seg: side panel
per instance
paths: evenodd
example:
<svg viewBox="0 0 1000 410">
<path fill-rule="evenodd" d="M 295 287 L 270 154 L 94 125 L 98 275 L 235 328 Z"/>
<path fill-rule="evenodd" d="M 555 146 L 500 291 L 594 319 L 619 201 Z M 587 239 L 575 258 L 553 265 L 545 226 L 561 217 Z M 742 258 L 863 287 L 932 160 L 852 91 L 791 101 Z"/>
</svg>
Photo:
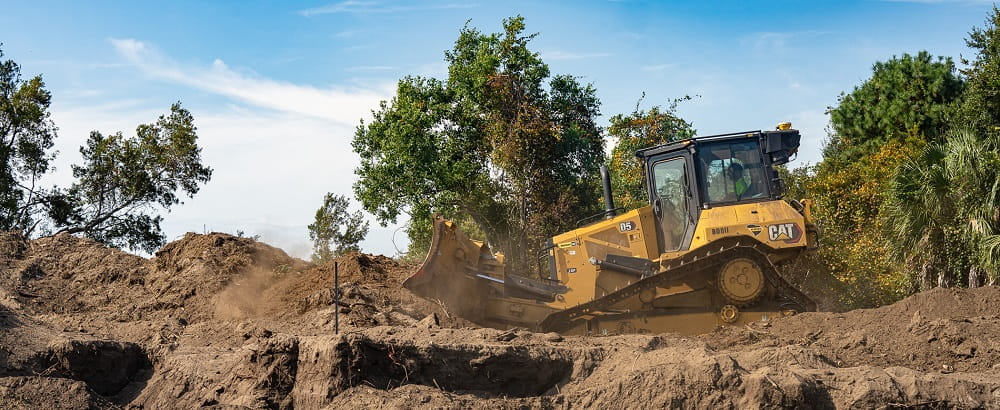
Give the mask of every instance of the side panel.
<svg viewBox="0 0 1000 410">
<path fill-rule="evenodd" d="M 709 208 L 702 210 L 692 243 L 691 249 L 695 249 L 721 238 L 741 235 L 751 237 L 775 249 L 787 249 L 806 248 L 806 218 L 783 200 L 769 201 Z M 678 255 L 665 255 L 671 258 Z"/>
<path fill-rule="evenodd" d="M 651 207 L 647 206 L 639 209 L 627 212 L 612 219 L 603 221 L 552 237 L 553 247 L 551 251 L 555 259 L 556 278 L 571 290 L 565 294 L 558 296 L 551 306 L 561 308 L 587 302 L 637 278 L 629 275 L 604 269 L 599 274 L 595 265 L 589 262 L 589 258 L 606 259 L 609 254 L 651 259 L 655 258 L 659 255 L 656 226 Z"/>
</svg>

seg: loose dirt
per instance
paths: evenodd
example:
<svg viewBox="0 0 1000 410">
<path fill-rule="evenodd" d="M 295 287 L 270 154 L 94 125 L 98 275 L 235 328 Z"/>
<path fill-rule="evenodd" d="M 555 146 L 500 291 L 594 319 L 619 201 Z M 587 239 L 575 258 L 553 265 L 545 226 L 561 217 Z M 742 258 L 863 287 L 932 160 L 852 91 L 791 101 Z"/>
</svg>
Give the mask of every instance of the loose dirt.
<svg viewBox="0 0 1000 410">
<path fill-rule="evenodd" d="M 696 338 L 669 334 L 579 337 L 482 328 L 452 315 L 442 304 L 415 297 L 399 285 L 416 268 L 385 257 L 354 253 L 336 259 L 342 298 L 334 302 L 334 262 L 318 265 L 292 258 L 279 249 L 246 238 L 214 233 L 189 234 L 146 259 L 68 235 L 29 241 L 12 234 L 0 234 L 0 408 L 303 408 L 634 408 L 641 407 L 702 408 L 1000 408 L 1000 288 L 934 289 L 882 308 L 838 313 L 807 313 L 741 327 L 726 327 Z M 335 316 L 339 319 L 340 334 L 334 332 Z"/>
</svg>

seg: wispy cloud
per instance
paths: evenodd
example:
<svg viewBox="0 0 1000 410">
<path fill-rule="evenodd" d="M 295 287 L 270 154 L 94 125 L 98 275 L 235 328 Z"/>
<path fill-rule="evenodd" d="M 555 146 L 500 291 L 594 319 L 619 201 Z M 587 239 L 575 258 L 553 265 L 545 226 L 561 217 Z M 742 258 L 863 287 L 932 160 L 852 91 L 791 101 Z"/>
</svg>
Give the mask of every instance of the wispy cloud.
<svg viewBox="0 0 1000 410">
<path fill-rule="evenodd" d="M 354 72 L 365 71 L 389 71 L 398 69 L 398 67 L 390 66 L 358 66 L 354 67 L 350 67 L 344 70 Z"/>
<path fill-rule="evenodd" d="M 345 30 L 347 31 L 342 31 L 335 34 L 334 33 L 334 38 L 352 38 L 358 35 L 360 31 L 356 30 Z"/>
<path fill-rule="evenodd" d="M 666 70 L 672 68 L 676 66 L 676 64 L 671 64 L 667 64 L 645 65 L 640 68 L 644 71 L 650 71 L 657 72 Z"/>
<path fill-rule="evenodd" d="M 773 51 L 783 51 L 791 41 L 799 39 L 810 38 L 826 35 L 829 32 L 819 31 L 800 31 L 798 32 L 759 32 L 750 34 L 745 36 L 740 39 L 740 43 L 745 46 L 749 46 L 758 49 Z"/>
<path fill-rule="evenodd" d="M 468 3 L 451 3 L 441 4 L 413 3 L 410 5 L 401 6 L 395 5 L 386 5 L 379 2 L 371 1 L 348 0 L 337 3 L 333 3 L 318 7 L 301 10 L 298 13 L 307 17 L 326 14 L 336 14 L 340 13 L 359 14 L 394 13 L 422 10 L 467 9 L 476 7 L 476 4 Z"/>
<path fill-rule="evenodd" d="M 579 53 L 556 50 L 554 51 L 548 51 L 540 53 L 544 60 L 574 60 L 589 59 L 609 57 L 614 54 L 602 52 L 584 53 Z"/>
<path fill-rule="evenodd" d="M 262 77 L 253 73 L 239 72 L 230 68 L 218 58 L 208 67 L 182 65 L 161 54 L 148 44 L 132 39 L 110 39 L 113 46 L 126 61 L 150 76 L 221 95 L 246 103 L 279 111 L 306 115 L 329 120 L 344 124 L 354 125 L 382 100 L 387 99 L 383 93 L 368 89 L 337 87 L 322 88 L 285 82 Z"/>
<path fill-rule="evenodd" d="M 414 69 L 414 74 L 421 76 L 428 77 L 442 78 L 448 75 L 449 65 L 444 61 L 438 61 L 419 65 Z"/>
</svg>

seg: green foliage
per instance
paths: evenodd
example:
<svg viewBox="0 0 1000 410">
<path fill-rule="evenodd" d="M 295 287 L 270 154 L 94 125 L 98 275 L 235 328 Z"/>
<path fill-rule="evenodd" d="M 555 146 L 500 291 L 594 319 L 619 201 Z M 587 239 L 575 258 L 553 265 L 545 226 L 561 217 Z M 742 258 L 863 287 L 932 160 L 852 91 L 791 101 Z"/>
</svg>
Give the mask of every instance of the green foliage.
<svg viewBox="0 0 1000 410">
<path fill-rule="evenodd" d="M 1000 30 L 1000 10 L 995 5 L 983 28 L 974 28 L 965 43 L 976 52 L 974 61 L 962 60 L 970 66 L 962 72 L 968 77 L 960 112 L 961 126 L 956 126 L 947 139 L 929 146 L 901 166 L 894 178 L 883 212 L 882 226 L 895 244 L 894 256 L 905 260 L 911 277 L 930 267 L 938 272 L 945 281 L 959 284 L 967 282 L 969 269 L 975 269 L 996 278 L 1000 276 L 1000 216 L 997 211 L 1000 200 L 1000 143 Z M 921 278 L 925 286 L 930 278 Z"/>
<path fill-rule="evenodd" d="M 905 55 L 873 64 L 871 77 L 849 93 L 840 95 L 837 106 L 829 109 L 833 134 L 823 151 L 823 161 L 815 167 L 815 174 L 804 186 L 817 205 L 815 217 L 823 232 L 820 257 L 833 276 L 842 281 L 845 292 L 840 301 L 850 307 L 871 306 L 890 302 L 916 289 L 912 272 L 899 257 L 899 245 L 881 224 L 891 218 L 882 215 L 897 174 L 897 166 L 920 152 L 927 144 L 943 141 L 954 117 L 965 86 L 950 58 L 933 57 L 924 50 L 915 55 Z M 791 187 L 790 191 L 798 191 L 803 187 Z"/>
<path fill-rule="evenodd" d="M 850 307 L 866 307 L 890 302 L 910 291 L 911 285 L 903 273 L 902 266 L 891 257 L 892 244 L 878 227 L 879 208 L 887 199 L 887 192 L 895 172 L 897 164 L 909 157 L 917 148 L 900 141 L 888 141 L 877 150 L 835 172 L 821 163 L 815 176 L 807 180 L 806 187 L 816 204 L 814 218 L 822 230 L 820 257 L 830 273 L 844 284 L 840 302 Z"/>
<path fill-rule="evenodd" d="M 44 234 L 64 232 L 82 234 L 106 244 L 153 251 L 165 242 L 160 226 L 162 219 L 155 211 L 180 203 L 179 192 L 192 197 L 209 178 L 212 170 L 202 164 L 192 115 L 177 103 L 172 106 L 170 115 L 160 117 L 156 123 L 138 126 L 135 138 L 126 138 L 121 133 L 105 136 L 94 130 L 81 151 L 85 164 L 71 167 L 76 181 L 68 188 L 41 189 L 38 180 L 50 170 L 49 163 L 56 155 L 52 151 L 57 129 L 49 117 L 50 95 L 39 75 L 27 80 L 22 79 L 19 65 L 11 60 L 0 61 L 0 182 L 0 229 L 20 231 L 27 236 L 40 232 Z"/>
<path fill-rule="evenodd" d="M 19 65 L 12 60 L 0 60 L 0 228 L 5 231 L 16 230 L 30 235 L 38 225 L 36 214 L 42 211 L 46 191 L 37 186 L 39 178 L 50 171 L 49 163 L 54 157 L 52 150 L 57 129 L 50 119 L 49 107 L 51 102 L 51 96 L 40 75 L 26 80 L 22 78 Z M 0 48 L 0 59 L 5 55 Z"/>
<path fill-rule="evenodd" d="M 949 139 L 946 146 L 945 168 L 948 172 L 950 195 L 958 210 L 956 215 L 959 225 L 957 229 L 967 244 L 968 256 L 971 262 L 995 279 L 1000 279 L 1000 196 L 1000 135 L 979 136 L 968 130 L 962 130 Z"/>
<path fill-rule="evenodd" d="M 816 171 L 817 166 L 808 164 L 790 169 L 785 165 L 774 167 L 785 186 L 784 198 L 789 201 L 809 198 L 811 185 L 815 183 Z"/>
<path fill-rule="evenodd" d="M 202 164 L 192 115 L 178 103 L 174 103 L 169 115 L 161 115 L 155 123 L 138 125 L 135 137 L 126 137 L 121 133 L 106 135 L 94 130 L 80 151 L 84 160 L 84 165 L 73 165 L 72 169 L 76 182 L 67 190 L 54 190 L 48 197 L 48 215 L 59 232 L 80 233 L 105 244 L 154 251 L 166 241 L 159 225 L 163 218 L 156 213 L 158 208 L 167 209 L 181 202 L 179 193 L 192 197 L 200 190 L 200 184 L 206 183 L 211 179 L 212 170 Z"/>
<path fill-rule="evenodd" d="M 886 203 L 884 226 L 896 244 L 897 256 L 919 267 L 930 265 L 941 271 L 945 279 L 955 283 L 965 283 L 970 267 L 975 266 L 992 277 L 997 277 L 999 272 L 997 238 L 1000 238 L 1000 217 L 997 213 L 997 205 L 1000 201 L 1000 145 L 995 137 L 980 137 L 967 130 L 961 130 L 950 137 L 945 144 L 929 146 L 918 156 L 906 162 L 900 167 L 889 194 L 890 201 Z"/>
<path fill-rule="evenodd" d="M 924 50 L 913 56 L 905 53 L 901 57 L 873 64 L 873 76 L 848 94 L 841 94 L 838 99 L 838 106 L 828 109 L 834 133 L 828 145 L 824 149 L 824 163 L 835 168 L 840 168 L 876 150 L 887 141 L 913 139 L 935 142 L 940 141 L 949 126 L 964 88 L 964 82 L 958 75 L 951 59 L 942 57 L 934 58 Z"/>
<path fill-rule="evenodd" d="M 631 210 L 646 205 L 648 201 L 643 181 L 645 176 L 643 165 L 635 156 L 635 152 L 640 149 L 694 137 L 696 132 L 691 123 L 679 117 L 675 111 L 679 103 L 690 100 L 690 95 L 670 101 L 666 109 L 655 105 L 647 111 L 640 111 L 641 99 L 632 113 L 615 115 L 611 119 L 608 134 L 616 141 L 609 160 L 609 167 L 611 171 L 612 191 L 615 196 L 615 205 Z"/>
<path fill-rule="evenodd" d="M 382 102 L 371 123 L 358 126 L 352 146 L 362 159 L 354 189 L 364 208 L 375 215 L 380 223 L 394 222 L 401 213 L 409 213 L 411 247 L 423 247 L 429 239 L 429 221 L 432 213 L 440 213 L 457 220 L 468 219 L 481 229 L 491 246 L 503 251 L 516 270 L 524 270 L 544 238 L 566 229 L 582 215 L 599 211 L 599 179 L 596 173 L 604 155 L 600 128 L 595 123 L 599 105 L 592 86 L 580 84 L 574 76 L 550 76 L 548 66 L 527 46 L 534 35 L 524 35 L 524 18 L 517 17 L 505 20 L 503 33 L 485 34 L 467 26 L 462 29 L 453 49 L 444 54 L 450 70 L 447 80 L 407 76 L 398 82 L 396 96 L 389 102 Z"/>
<path fill-rule="evenodd" d="M 345 196 L 326 193 L 323 204 L 316 212 L 314 222 L 308 226 L 310 240 L 313 242 L 313 248 L 312 261 L 317 262 L 324 262 L 348 252 L 360 250 L 359 244 L 367 235 L 369 228 L 368 222 L 363 220 L 361 212 L 357 211 L 353 213 L 348 212 L 349 199 Z"/>
<path fill-rule="evenodd" d="M 965 93 L 961 111 L 961 117 L 966 127 L 975 135 L 985 137 L 1000 134 L 1000 11 L 995 4 L 986 21 L 984 28 L 973 28 L 966 40 L 967 46 L 975 51 L 975 57 L 971 62 L 963 58 L 962 62 L 968 66 L 963 72 L 967 78 L 968 88 Z"/>
</svg>

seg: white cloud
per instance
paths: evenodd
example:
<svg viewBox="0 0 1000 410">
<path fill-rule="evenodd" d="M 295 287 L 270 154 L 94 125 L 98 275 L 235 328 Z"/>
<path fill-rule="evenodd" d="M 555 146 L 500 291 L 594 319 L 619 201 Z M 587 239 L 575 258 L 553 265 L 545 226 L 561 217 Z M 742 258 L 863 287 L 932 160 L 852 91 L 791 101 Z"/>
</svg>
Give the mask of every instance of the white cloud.
<svg viewBox="0 0 1000 410">
<path fill-rule="evenodd" d="M 657 72 L 666 70 L 672 68 L 676 66 L 676 64 L 657 64 L 655 65 L 648 65 L 640 67 L 644 71 L 650 71 Z"/>
<path fill-rule="evenodd" d="M 398 67 L 390 66 L 359 66 L 355 67 L 349 67 L 344 70 L 346 71 L 389 71 L 398 69 Z"/>
<path fill-rule="evenodd" d="M 204 163 L 213 168 L 212 180 L 203 186 L 198 194 L 164 214 L 163 228 L 168 240 L 178 239 L 188 232 L 219 231 L 233 234 L 242 230 L 247 236 L 260 235 L 262 241 L 283 249 L 293 256 L 307 258 L 311 251 L 306 228 L 327 192 L 352 196 L 353 169 L 360 163 L 350 146 L 353 135 L 353 127 L 325 119 L 300 114 L 229 105 L 219 107 L 215 112 L 193 111 Z M 61 152 L 56 164 L 58 171 L 45 182 L 68 186 L 72 181 L 69 164 L 81 162 L 78 147 L 83 144 L 90 130 L 112 133 L 120 131 L 131 137 L 137 124 L 151 122 L 168 110 L 170 102 L 129 101 L 115 104 L 66 106 L 60 103 L 53 106 L 53 119 L 61 129 L 56 148 Z M 398 225 L 382 229 L 369 214 L 364 214 L 372 229 L 361 247 L 365 252 L 396 255 L 392 232 Z M 396 244 L 405 250 L 407 239 L 405 233 L 395 235 Z M 351 209 L 361 209 L 355 202 Z"/>
<path fill-rule="evenodd" d="M 356 30 L 345 30 L 347 31 L 342 31 L 335 34 L 333 38 L 352 38 L 358 35 L 360 31 Z"/>
<path fill-rule="evenodd" d="M 305 259 L 311 251 L 306 228 L 327 192 L 353 196 L 352 185 L 359 160 L 350 145 L 358 120 L 394 92 L 391 84 L 368 89 L 324 88 L 279 81 L 233 69 L 218 61 L 209 67 L 185 66 L 163 56 L 146 43 L 128 39 L 111 41 L 115 48 L 140 74 L 230 98 L 232 103 L 201 106 L 180 92 L 167 98 L 150 97 L 106 103 L 102 95 L 83 95 L 72 100 L 56 100 L 52 107 L 53 118 L 60 130 L 56 148 L 61 152 L 55 164 L 57 170 L 45 183 L 67 186 L 73 181 L 69 165 L 81 161 L 78 150 L 92 129 L 108 134 L 120 131 L 131 137 L 138 124 L 151 122 L 169 110 L 169 105 L 180 96 L 194 116 L 204 163 L 214 169 L 212 180 L 193 198 L 189 198 L 164 215 L 163 230 L 169 240 L 177 239 L 187 232 L 218 231 L 261 236 L 261 240 Z M 372 216 L 365 214 L 372 226 L 368 239 L 361 244 L 366 252 L 394 255 L 393 232 L 398 225 L 381 228 Z M 405 234 L 395 237 L 397 245 L 405 248 L 407 243 Z"/>
<path fill-rule="evenodd" d="M 308 17 L 327 14 L 337 14 L 342 13 L 357 14 L 395 13 L 422 10 L 466 9 L 476 7 L 476 4 L 466 3 L 451 3 L 443 4 L 411 3 L 420 5 L 397 6 L 385 5 L 379 2 L 371 1 L 364 1 L 348 0 L 318 7 L 301 10 L 299 14 Z"/>
<path fill-rule="evenodd" d="M 266 78 L 250 73 L 239 72 L 230 68 L 221 59 L 216 59 L 209 67 L 183 66 L 164 56 L 146 43 L 132 39 L 110 39 L 111 43 L 122 57 L 147 75 L 221 95 L 246 103 L 283 112 L 301 114 L 334 121 L 338 123 L 354 125 L 382 100 L 388 97 L 374 90 L 340 87 L 319 88 L 307 85 L 300 85 Z"/>
<path fill-rule="evenodd" d="M 614 55 L 611 53 L 600 52 L 586 53 L 577 53 L 557 50 L 542 52 L 540 54 L 544 60 L 576 60 L 608 57 Z"/>
<path fill-rule="evenodd" d="M 414 74 L 425 77 L 442 78 L 446 77 L 448 74 L 449 67 L 447 62 L 443 61 L 429 63 L 420 65 L 415 68 Z"/>
<path fill-rule="evenodd" d="M 750 46 L 756 49 L 768 52 L 783 52 L 788 46 L 791 41 L 800 39 L 817 37 L 828 34 L 828 32 L 820 31 L 800 31 L 798 32 L 760 32 L 748 34 L 740 39 L 740 43 L 745 46 Z"/>
</svg>

